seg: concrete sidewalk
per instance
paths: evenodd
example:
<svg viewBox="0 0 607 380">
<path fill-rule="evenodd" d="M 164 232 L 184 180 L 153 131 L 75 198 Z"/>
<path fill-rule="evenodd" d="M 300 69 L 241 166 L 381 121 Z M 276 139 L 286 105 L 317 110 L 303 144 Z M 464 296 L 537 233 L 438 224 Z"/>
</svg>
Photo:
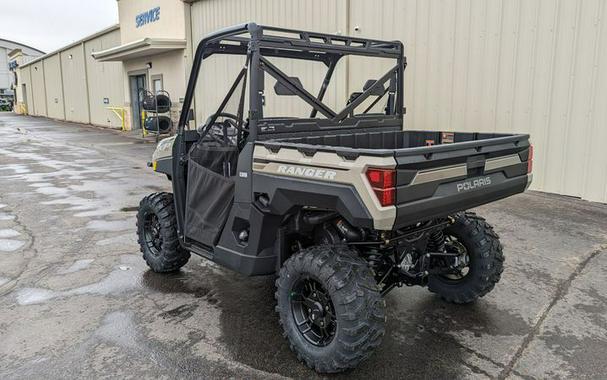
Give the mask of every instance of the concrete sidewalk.
<svg viewBox="0 0 607 380">
<path fill-rule="evenodd" d="M 153 191 L 170 191 L 170 182 L 146 167 L 155 144 L 115 131 L 0 112 L 0 302 L 0 378 L 75 378 L 108 377 L 225 378 L 318 377 L 295 359 L 282 336 L 274 310 L 273 277 L 245 278 L 194 256 L 178 274 L 160 275 L 147 270 L 136 244 L 134 216 L 140 199 Z M 423 288 L 399 288 L 388 296 L 388 332 L 380 349 L 357 369 L 341 376 L 352 378 L 606 378 L 607 367 L 607 206 L 544 193 L 528 192 L 475 210 L 494 225 L 504 244 L 507 265 L 497 289 L 472 306 L 448 305 Z"/>
</svg>

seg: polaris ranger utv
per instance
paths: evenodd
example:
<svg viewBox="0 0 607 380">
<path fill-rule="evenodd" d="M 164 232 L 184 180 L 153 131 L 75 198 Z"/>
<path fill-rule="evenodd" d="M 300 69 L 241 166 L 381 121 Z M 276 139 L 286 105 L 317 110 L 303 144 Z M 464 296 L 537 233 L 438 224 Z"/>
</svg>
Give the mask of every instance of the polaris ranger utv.
<svg viewBox="0 0 607 380">
<path fill-rule="evenodd" d="M 173 272 L 186 264 L 192 252 L 247 276 L 277 274 L 275 295 L 280 323 L 290 346 L 300 360 L 320 373 L 337 372 L 355 367 L 378 347 L 385 332 L 385 297 L 394 287 L 422 285 L 451 303 L 469 303 L 493 290 L 502 273 L 504 258 L 498 236 L 484 219 L 465 210 L 525 191 L 531 180 L 532 148 L 527 134 L 437 132 L 403 130 L 403 75 L 406 63 L 401 42 L 376 40 L 270 27 L 249 23 L 218 31 L 204 38 L 197 47 L 176 135 L 159 143 L 151 164 L 155 171 L 166 174 L 172 182 L 173 193 L 154 193 L 142 199 L 137 218 L 139 243 L 146 263 L 156 272 Z M 204 59 L 225 55 L 244 62 L 219 105 L 198 128 L 190 129 L 194 93 L 216 94 L 216 88 L 195 88 Z M 358 56 L 391 64 L 383 74 L 366 81 L 335 111 L 324 99 L 338 62 Z M 287 74 L 273 61 L 281 59 L 290 63 L 314 63 L 326 68 L 326 74 L 315 90 L 303 86 L 301 79 Z M 300 100 L 308 111 L 303 117 L 271 117 L 266 114 L 266 95 Z"/>
</svg>

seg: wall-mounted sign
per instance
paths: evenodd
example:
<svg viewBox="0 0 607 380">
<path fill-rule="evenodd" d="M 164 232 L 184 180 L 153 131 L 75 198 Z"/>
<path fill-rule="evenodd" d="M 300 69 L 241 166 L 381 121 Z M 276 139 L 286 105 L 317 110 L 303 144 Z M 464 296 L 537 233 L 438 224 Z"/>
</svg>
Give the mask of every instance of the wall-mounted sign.
<svg viewBox="0 0 607 380">
<path fill-rule="evenodd" d="M 158 21 L 160 17 L 160 7 L 157 7 L 141 13 L 136 16 L 136 27 L 138 28 L 146 24 L 153 22 Z"/>
<path fill-rule="evenodd" d="M 103 98 L 103 103 L 105 104 L 109 104 L 109 98 Z"/>
<path fill-rule="evenodd" d="M 17 62 L 15 61 L 17 60 L 12 60 L 11 62 L 10 60 L 8 67 L 9 65 L 9 70 L 13 70 L 17 68 L 18 66 Z"/>
</svg>

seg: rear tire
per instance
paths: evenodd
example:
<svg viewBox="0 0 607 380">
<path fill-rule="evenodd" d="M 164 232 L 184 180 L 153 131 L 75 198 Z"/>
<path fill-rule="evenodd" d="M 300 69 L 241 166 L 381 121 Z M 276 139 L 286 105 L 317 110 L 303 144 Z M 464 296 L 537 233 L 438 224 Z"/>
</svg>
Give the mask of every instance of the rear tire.
<svg viewBox="0 0 607 380">
<path fill-rule="evenodd" d="M 276 310 L 290 347 L 301 361 L 319 373 L 335 373 L 356 367 L 361 361 L 369 357 L 380 344 L 385 332 L 385 300 L 381 299 L 380 290 L 368 265 L 356 252 L 346 247 L 328 246 L 312 246 L 288 258 L 281 269 L 279 277 L 276 282 L 277 290 L 275 295 L 277 302 Z M 318 336 L 325 337 L 315 344 Z M 306 287 L 313 285 L 313 292 Z M 322 292 L 317 296 L 316 291 Z"/>
<path fill-rule="evenodd" d="M 494 231 L 492 226 L 483 219 L 470 211 L 456 216 L 455 222 L 444 230 L 445 235 L 455 237 L 465 248 L 469 261 L 467 274 L 461 279 L 449 279 L 441 275 L 433 275 L 429 277 L 428 287 L 430 291 L 439 295 L 447 302 L 458 304 L 471 303 L 490 292 L 499 281 L 503 270 L 504 257 L 499 237 Z"/>
<path fill-rule="evenodd" d="M 149 267 L 155 272 L 171 272 L 179 269 L 188 262 L 190 256 L 190 252 L 181 247 L 178 237 L 176 225 L 176 218 L 174 208 L 173 197 L 171 193 L 154 193 L 143 198 L 140 203 L 137 218 L 138 242 L 144 259 Z"/>
</svg>

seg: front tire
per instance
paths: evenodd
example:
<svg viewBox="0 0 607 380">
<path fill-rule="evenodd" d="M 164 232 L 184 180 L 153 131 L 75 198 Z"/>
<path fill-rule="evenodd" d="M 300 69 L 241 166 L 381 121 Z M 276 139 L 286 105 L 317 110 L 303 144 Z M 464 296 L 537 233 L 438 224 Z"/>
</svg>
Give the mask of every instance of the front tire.
<svg viewBox="0 0 607 380">
<path fill-rule="evenodd" d="M 500 280 L 503 269 L 504 257 L 502 247 L 498 235 L 494 232 L 493 227 L 482 218 L 471 212 L 467 212 L 456 215 L 455 222 L 444 230 L 445 236 L 464 248 L 468 260 L 467 273 L 460 278 L 452 278 L 442 275 L 433 275 L 429 277 L 428 287 L 430 291 L 439 295 L 447 302 L 458 304 L 464 304 L 473 302 L 490 292 Z"/>
<path fill-rule="evenodd" d="M 361 361 L 369 357 L 380 344 L 385 331 L 385 302 L 381 297 L 379 288 L 367 263 L 350 248 L 324 245 L 310 247 L 292 256 L 284 263 L 276 282 L 277 290 L 275 294 L 280 322 L 290 346 L 300 361 L 320 373 L 335 373 L 356 367 Z"/>
<path fill-rule="evenodd" d="M 155 272 L 171 272 L 179 269 L 188 262 L 190 256 L 190 252 L 181 247 L 178 237 L 176 225 L 176 218 L 174 208 L 173 197 L 171 193 L 162 192 L 160 193 L 154 193 L 143 198 L 140 203 L 137 216 L 137 220 L 138 242 L 144 259 L 149 267 Z"/>
</svg>

